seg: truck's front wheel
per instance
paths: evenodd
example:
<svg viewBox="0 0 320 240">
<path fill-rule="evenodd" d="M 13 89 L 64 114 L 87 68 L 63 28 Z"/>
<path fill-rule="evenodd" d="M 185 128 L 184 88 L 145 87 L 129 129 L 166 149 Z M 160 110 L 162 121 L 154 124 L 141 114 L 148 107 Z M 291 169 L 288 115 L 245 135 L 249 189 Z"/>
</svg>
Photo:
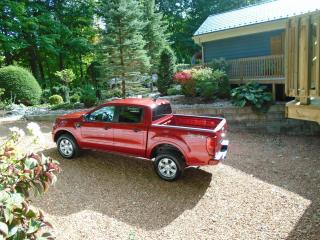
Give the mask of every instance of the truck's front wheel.
<svg viewBox="0 0 320 240">
<path fill-rule="evenodd" d="M 74 157 L 78 154 L 79 150 L 79 148 L 76 142 L 76 141 L 71 135 L 67 134 L 63 134 L 58 138 L 57 143 L 57 147 L 59 152 L 61 156 L 65 158 L 70 159 Z"/>
<path fill-rule="evenodd" d="M 155 170 L 159 177 L 167 181 L 173 181 L 179 178 L 183 172 L 185 167 L 185 164 L 181 155 L 177 153 L 173 152 L 169 152 L 167 153 L 162 153 L 157 156 L 154 163 Z"/>
</svg>

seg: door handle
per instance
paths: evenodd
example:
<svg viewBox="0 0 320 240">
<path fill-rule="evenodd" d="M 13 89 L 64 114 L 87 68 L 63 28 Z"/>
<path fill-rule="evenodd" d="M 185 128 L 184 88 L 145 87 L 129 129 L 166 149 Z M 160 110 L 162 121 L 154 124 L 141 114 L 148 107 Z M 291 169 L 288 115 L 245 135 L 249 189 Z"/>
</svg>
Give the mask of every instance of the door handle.
<svg viewBox="0 0 320 240">
<path fill-rule="evenodd" d="M 104 129 L 107 130 L 111 129 L 111 127 L 107 126 L 105 126 Z"/>
<path fill-rule="evenodd" d="M 138 132 L 142 130 L 139 129 L 133 129 L 134 132 Z"/>
</svg>

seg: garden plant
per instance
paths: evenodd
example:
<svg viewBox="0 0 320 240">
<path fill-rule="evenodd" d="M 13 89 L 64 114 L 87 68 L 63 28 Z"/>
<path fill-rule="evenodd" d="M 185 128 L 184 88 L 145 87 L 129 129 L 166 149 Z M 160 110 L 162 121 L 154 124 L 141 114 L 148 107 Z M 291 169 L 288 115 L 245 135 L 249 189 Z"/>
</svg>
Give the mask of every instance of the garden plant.
<svg viewBox="0 0 320 240">
<path fill-rule="evenodd" d="M 45 218 L 43 211 L 31 205 L 29 197 L 32 191 L 37 196 L 42 194 L 48 190 L 49 186 L 55 183 L 57 179 L 57 175 L 60 171 L 59 163 L 49 157 L 31 152 L 26 153 L 21 151 L 18 146 L 20 142 L 25 140 L 25 135 L 24 131 L 16 127 L 12 127 L 10 136 L 0 145 L 0 240 L 6 239 L 17 240 L 23 239 L 38 240 L 54 239 L 50 233 L 41 229 L 52 226 Z M 43 137 L 38 125 L 34 123 L 29 123 L 27 127 L 28 131 L 34 136 L 33 143 L 43 142 Z"/>
</svg>

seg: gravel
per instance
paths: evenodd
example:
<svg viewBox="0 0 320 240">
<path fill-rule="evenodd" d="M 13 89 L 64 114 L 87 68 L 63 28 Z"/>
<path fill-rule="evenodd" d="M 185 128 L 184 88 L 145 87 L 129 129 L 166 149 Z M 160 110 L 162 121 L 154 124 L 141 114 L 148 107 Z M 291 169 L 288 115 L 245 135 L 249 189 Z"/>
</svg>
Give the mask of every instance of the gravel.
<svg viewBox="0 0 320 240">
<path fill-rule="evenodd" d="M 152 164 L 148 161 L 92 151 L 86 151 L 76 160 L 64 160 L 59 157 L 50 136 L 51 123 L 42 123 L 41 126 L 47 137 L 45 154 L 59 159 L 63 170 L 56 185 L 43 196 L 34 200 L 34 204 L 42 208 L 54 226 L 53 233 L 60 239 L 76 240 L 83 239 L 244 239 L 320 239 L 320 158 L 319 153 L 320 141 L 319 137 L 292 136 L 231 132 L 229 136 L 231 143 L 229 155 L 225 162 L 217 166 L 186 169 L 184 176 L 177 182 L 169 183 L 161 180 L 153 173 Z M 20 121 L 13 124 L 7 123 L 0 125 L 0 137 L 7 133 L 7 128 L 14 125 L 25 126 L 25 122 Z"/>
</svg>

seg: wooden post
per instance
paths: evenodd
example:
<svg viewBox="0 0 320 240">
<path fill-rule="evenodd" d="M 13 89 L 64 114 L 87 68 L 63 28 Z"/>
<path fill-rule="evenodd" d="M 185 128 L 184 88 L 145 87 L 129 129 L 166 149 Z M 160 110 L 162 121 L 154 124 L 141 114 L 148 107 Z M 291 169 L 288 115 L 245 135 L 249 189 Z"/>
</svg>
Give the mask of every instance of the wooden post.
<svg viewBox="0 0 320 240">
<path fill-rule="evenodd" d="M 276 99 L 276 84 L 274 83 L 272 83 L 272 95 L 274 102 Z"/>
<path fill-rule="evenodd" d="M 317 31 L 317 35 L 316 56 L 316 69 L 315 80 L 315 84 L 316 96 L 320 97 L 320 15 L 318 15 L 316 21 L 317 26 L 316 33 Z"/>
<path fill-rule="evenodd" d="M 310 46 L 309 42 L 310 38 L 310 16 L 306 16 L 301 19 L 300 33 L 299 66 L 299 93 L 300 103 L 304 105 L 306 105 L 310 104 L 309 92 L 310 86 L 309 68 L 310 70 L 309 61 L 310 51 L 309 46 Z"/>
<path fill-rule="evenodd" d="M 294 38 L 293 49 L 292 53 L 294 59 L 293 64 L 294 73 L 293 71 L 294 90 L 294 96 L 297 96 L 298 94 L 298 87 L 299 89 L 298 83 L 299 79 L 298 78 L 299 60 L 299 23 L 300 18 L 296 18 L 293 20 L 294 30 Z"/>
</svg>

